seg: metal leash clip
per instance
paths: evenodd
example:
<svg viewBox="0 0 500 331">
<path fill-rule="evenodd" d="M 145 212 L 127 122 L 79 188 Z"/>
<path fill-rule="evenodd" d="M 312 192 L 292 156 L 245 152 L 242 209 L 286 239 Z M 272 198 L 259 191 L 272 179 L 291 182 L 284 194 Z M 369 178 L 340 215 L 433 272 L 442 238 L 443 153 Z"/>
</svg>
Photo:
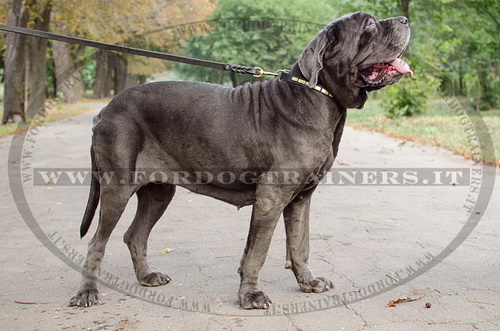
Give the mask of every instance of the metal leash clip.
<svg viewBox="0 0 500 331">
<path fill-rule="evenodd" d="M 259 78 L 265 75 L 276 76 L 278 76 L 278 74 L 273 72 L 268 72 L 264 70 L 260 67 L 255 67 L 255 69 L 257 73 L 252 76 L 258 78 Z"/>
<path fill-rule="evenodd" d="M 255 69 L 257 73 L 252 76 L 258 78 L 259 78 L 265 75 L 274 76 L 279 76 L 281 72 L 286 72 L 290 71 L 286 69 L 282 69 L 275 72 L 268 72 L 264 70 L 260 67 L 255 67 Z"/>
</svg>

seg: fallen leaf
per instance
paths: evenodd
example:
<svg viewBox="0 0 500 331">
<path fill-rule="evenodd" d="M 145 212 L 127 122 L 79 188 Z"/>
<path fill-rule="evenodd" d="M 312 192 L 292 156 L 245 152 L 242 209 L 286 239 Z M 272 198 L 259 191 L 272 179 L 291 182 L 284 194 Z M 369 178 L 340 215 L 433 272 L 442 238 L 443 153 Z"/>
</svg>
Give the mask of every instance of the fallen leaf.
<svg viewBox="0 0 500 331">
<path fill-rule="evenodd" d="M 401 298 L 394 300 L 389 301 L 387 304 L 388 307 L 395 307 L 397 304 L 405 302 L 409 302 L 419 300 L 423 298 L 425 296 L 419 296 L 421 297 L 411 298 L 412 297 Z"/>
<path fill-rule="evenodd" d="M 47 187 L 46 186 L 45 191 L 51 191 L 54 189 L 51 187 Z"/>
<path fill-rule="evenodd" d="M 337 161 L 337 164 L 345 166 L 349 166 L 349 164 L 341 161 Z"/>
<path fill-rule="evenodd" d="M 162 254 L 164 254 L 169 253 L 173 251 L 173 249 L 169 248 L 167 248 L 163 250 L 159 253 Z"/>
</svg>

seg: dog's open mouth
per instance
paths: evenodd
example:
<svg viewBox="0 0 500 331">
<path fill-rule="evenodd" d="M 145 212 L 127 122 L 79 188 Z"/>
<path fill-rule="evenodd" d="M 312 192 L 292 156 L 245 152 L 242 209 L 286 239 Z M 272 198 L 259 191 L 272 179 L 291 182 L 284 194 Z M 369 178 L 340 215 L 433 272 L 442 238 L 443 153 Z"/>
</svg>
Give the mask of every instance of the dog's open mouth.
<svg viewBox="0 0 500 331">
<path fill-rule="evenodd" d="M 413 73 L 408 64 L 404 60 L 397 58 L 389 63 L 379 63 L 361 66 L 359 69 L 359 73 L 361 77 L 367 84 L 371 86 L 376 86 L 388 80 L 386 79 L 393 76 L 397 76 L 401 75 L 408 74 L 413 78 Z"/>
</svg>

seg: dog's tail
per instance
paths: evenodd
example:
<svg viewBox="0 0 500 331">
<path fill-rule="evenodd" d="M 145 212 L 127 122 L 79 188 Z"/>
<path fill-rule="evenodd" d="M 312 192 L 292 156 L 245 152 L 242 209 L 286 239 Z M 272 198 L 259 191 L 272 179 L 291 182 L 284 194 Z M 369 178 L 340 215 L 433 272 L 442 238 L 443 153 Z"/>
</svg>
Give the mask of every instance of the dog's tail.
<svg viewBox="0 0 500 331">
<path fill-rule="evenodd" d="M 98 177 L 98 171 L 95 159 L 93 148 L 91 146 L 91 179 L 89 196 L 87 204 L 81 225 L 80 230 L 80 235 L 82 239 L 85 236 L 89 229 L 93 219 L 99 202 L 100 194 L 100 183 Z"/>
</svg>

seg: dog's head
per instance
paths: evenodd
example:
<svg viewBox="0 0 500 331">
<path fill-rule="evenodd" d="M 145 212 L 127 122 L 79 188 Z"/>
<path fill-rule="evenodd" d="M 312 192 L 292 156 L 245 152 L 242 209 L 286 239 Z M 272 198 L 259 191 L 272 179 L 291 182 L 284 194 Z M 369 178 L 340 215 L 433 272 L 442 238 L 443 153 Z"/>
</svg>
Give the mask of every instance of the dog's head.
<svg viewBox="0 0 500 331">
<path fill-rule="evenodd" d="M 367 92 L 372 91 L 397 82 L 405 74 L 413 75 L 408 64 L 399 58 L 407 47 L 410 36 L 408 21 L 405 17 L 398 17 L 380 20 L 369 14 L 358 12 L 341 17 L 327 25 L 309 44 L 298 60 L 298 65 L 302 73 L 310 81 L 310 87 L 321 85 L 330 91 L 341 105 L 347 108 L 362 108 L 367 99 Z"/>
</svg>

